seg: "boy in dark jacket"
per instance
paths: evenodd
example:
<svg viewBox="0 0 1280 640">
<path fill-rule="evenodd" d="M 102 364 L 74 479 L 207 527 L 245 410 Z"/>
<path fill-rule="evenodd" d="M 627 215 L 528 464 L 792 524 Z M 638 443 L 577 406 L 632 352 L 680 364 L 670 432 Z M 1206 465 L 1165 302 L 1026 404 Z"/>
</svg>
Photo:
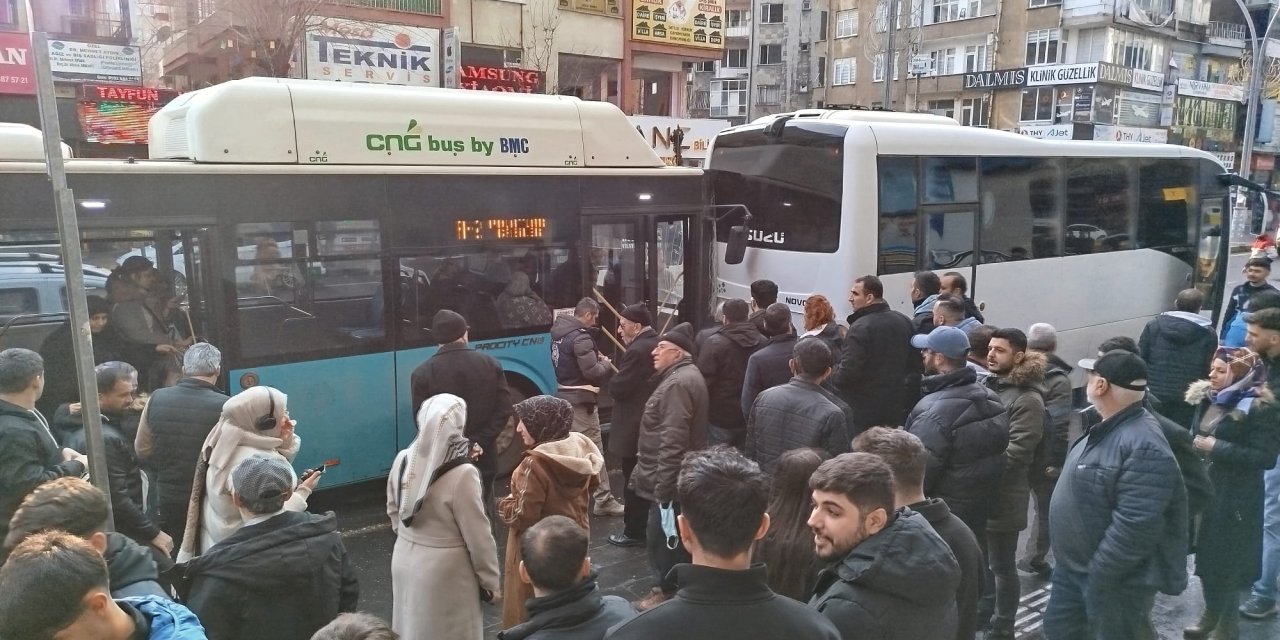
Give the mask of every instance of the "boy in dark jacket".
<svg viewBox="0 0 1280 640">
<path fill-rule="evenodd" d="M 1191 288 L 1179 292 L 1175 301 L 1175 311 L 1165 312 L 1150 321 L 1144 329 L 1139 340 L 1139 354 L 1148 365 L 1151 377 L 1149 384 L 1150 393 L 1159 401 L 1161 414 L 1190 430 L 1194 408 L 1182 399 L 1191 384 L 1206 377 L 1214 354 L 1218 346 L 1218 336 L 1213 332 L 1211 321 L 1199 314 L 1205 296 L 1199 290 Z"/>
<path fill-rule="evenodd" d="M 681 468 L 678 483 L 679 500 L 684 510 L 678 518 L 679 536 L 692 554 L 693 564 L 676 565 L 679 589 L 673 601 L 647 611 L 613 629 L 607 637 L 618 640 L 661 638 L 697 638 L 707 640 L 753 638 L 771 638 L 839 640 L 840 635 L 831 623 L 806 606 L 771 591 L 766 582 L 766 567 L 751 562 L 752 547 L 768 530 L 769 518 L 766 512 L 770 483 L 757 465 L 727 447 L 717 447 L 687 456 Z"/>
<path fill-rule="evenodd" d="M 635 610 L 623 598 L 602 595 L 588 555 L 589 535 L 571 519 L 559 515 L 546 517 L 528 529 L 520 539 L 522 561 L 518 564 L 521 579 L 532 586 L 535 596 L 525 602 L 529 615 L 528 621 L 501 632 L 498 640 L 600 640 L 610 628 L 635 616 Z"/>
</svg>

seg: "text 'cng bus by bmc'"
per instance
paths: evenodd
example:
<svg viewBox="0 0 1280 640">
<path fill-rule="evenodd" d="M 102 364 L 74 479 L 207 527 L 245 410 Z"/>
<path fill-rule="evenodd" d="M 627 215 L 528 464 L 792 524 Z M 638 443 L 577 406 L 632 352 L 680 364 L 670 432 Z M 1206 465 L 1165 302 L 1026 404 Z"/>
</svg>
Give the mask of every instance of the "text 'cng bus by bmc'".
<svg viewBox="0 0 1280 640">
<path fill-rule="evenodd" d="M 715 138 L 706 166 L 715 203 L 744 204 L 752 214 L 744 261 L 720 267 L 717 293 L 720 298 L 747 297 L 751 281 L 768 277 L 780 286 L 780 299 L 801 315 L 806 296 L 822 293 L 840 310 L 856 277 L 874 273 L 882 279 L 888 303 L 911 317 L 910 291 L 913 271 L 961 272 L 990 325 L 1026 329 L 1037 321 L 1057 327 L 1060 355 L 1069 362 L 1093 353 L 1103 340 L 1118 335 L 1137 337 L 1150 317 L 1171 309 L 1176 292 L 1194 285 L 1207 293 L 1206 313 L 1216 320 L 1223 296 L 1227 245 L 1225 168 L 1211 155 L 1188 147 L 1150 144 L 1044 141 L 1005 132 L 961 126 L 952 119 L 922 114 L 814 110 L 769 117 L 725 131 Z M 721 243 L 729 237 L 734 218 L 726 215 L 718 224 Z"/>
<path fill-rule="evenodd" d="M 178 330 L 215 343 L 224 353 L 225 388 L 233 394 L 259 383 L 287 392 L 303 443 L 298 468 L 338 459 L 323 483 L 330 486 L 385 476 L 394 457 L 416 434 L 409 384 L 410 372 L 433 353 L 432 318 L 439 309 L 454 309 L 469 319 L 471 344 L 501 361 L 516 398 L 556 390 L 550 357 L 552 310 L 570 309 L 584 296 L 602 295 L 614 306 L 647 301 L 659 327 L 707 314 L 691 302 L 710 299 L 710 223 L 704 224 L 701 171 L 666 166 L 614 105 L 571 98 L 292 80 L 244 79 L 184 94 L 158 112 L 150 124 L 151 161 L 67 160 L 68 181 L 75 194 L 86 263 L 111 270 L 136 254 L 151 258 L 184 297 L 191 316 L 174 322 Z M 54 207 L 37 131 L 28 130 L 28 143 L 0 144 L 0 252 L 59 281 L 60 306 L 29 286 L 1 284 L 0 346 L 37 348 L 66 317 Z M 504 457 L 508 471 L 523 448 L 517 438 Z M 90 287 L 104 287 L 102 276 L 85 277 Z M 605 310 L 601 325 L 612 331 L 613 316 Z"/>
</svg>

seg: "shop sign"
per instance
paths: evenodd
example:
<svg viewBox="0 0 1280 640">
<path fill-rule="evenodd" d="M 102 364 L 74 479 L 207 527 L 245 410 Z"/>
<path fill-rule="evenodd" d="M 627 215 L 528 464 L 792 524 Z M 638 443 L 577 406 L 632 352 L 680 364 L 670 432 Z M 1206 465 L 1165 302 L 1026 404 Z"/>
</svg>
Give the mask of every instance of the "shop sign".
<svg viewBox="0 0 1280 640">
<path fill-rule="evenodd" d="M 1244 87 L 1185 79 L 1178 79 L 1178 95 L 1221 100 L 1244 101 Z"/>
<path fill-rule="evenodd" d="M 1026 86 L 1048 86 L 1066 84 L 1097 83 L 1099 76 L 1099 63 L 1085 63 L 1083 64 L 1055 65 L 1032 67 L 1027 68 Z"/>
<path fill-rule="evenodd" d="M 1208 99 L 1188 96 L 1179 96 L 1176 106 L 1174 125 L 1182 127 L 1191 127 L 1232 131 L 1234 136 L 1239 105 L 1235 102 Z"/>
<path fill-rule="evenodd" d="M 1098 124 L 1094 126 L 1093 140 L 1100 141 L 1133 142 L 1166 144 L 1168 140 L 1168 132 L 1164 129 L 1107 125 Z"/>
<path fill-rule="evenodd" d="M 683 145 L 685 148 L 681 157 L 686 160 L 705 160 L 712 138 L 731 124 L 728 120 L 684 119 L 650 116 L 627 116 L 629 120 L 643 138 L 668 165 L 675 165 L 675 149 L 671 134 L 678 128 L 684 131 Z"/>
<path fill-rule="evenodd" d="M 1068 140 L 1073 139 L 1074 129 L 1074 125 L 1070 124 L 1063 124 L 1059 125 L 1033 125 L 1019 126 L 1018 133 L 1022 135 L 1039 139 Z"/>
<path fill-rule="evenodd" d="M 621 3 L 620 0 L 559 0 L 558 5 L 561 10 L 568 10 L 620 18 L 622 17 Z"/>
<path fill-rule="evenodd" d="M 440 29 L 330 18 L 325 18 L 308 30 L 306 77 L 310 79 L 436 87 L 441 85 L 439 46 Z"/>
<path fill-rule="evenodd" d="M 34 67 L 34 61 L 31 51 L 29 35 L 21 33 L 0 32 L 0 94 L 19 94 L 32 95 L 37 92 Z"/>
<path fill-rule="evenodd" d="M 81 88 L 81 99 L 86 101 L 99 102 L 114 102 L 148 104 L 166 104 L 178 96 L 180 92 L 169 89 L 152 88 L 116 85 L 84 84 Z"/>
<path fill-rule="evenodd" d="M 1098 63 L 1098 81 L 1113 84 L 1154 91 L 1161 91 L 1164 86 L 1164 74 L 1107 63 Z"/>
<path fill-rule="evenodd" d="M 1157 94 L 1121 90 L 1118 96 L 1117 103 L 1116 124 L 1133 127 L 1146 127 L 1158 125 L 1159 117 L 1161 96 Z"/>
<path fill-rule="evenodd" d="M 631 37 L 633 41 L 648 42 L 706 49 L 722 49 L 724 45 L 725 9 L 725 0 L 635 0 L 634 5 Z"/>
<path fill-rule="evenodd" d="M 49 43 L 50 62 L 53 74 L 56 79 L 78 81 L 99 81 L 141 84 L 142 75 L 141 66 L 141 54 L 139 48 L 128 46 L 55 40 Z"/>
<path fill-rule="evenodd" d="M 969 73 L 964 74 L 964 86 L 965 90 L 982 89 L 1017 88 L 1023 86 L 1026 82 L 1027 68 Z"/>
<path fill-rule="evenodd" d="M 467 64 L 463 63 L 461 67 L 459 87 L 466 89 L 503 92 L 528 93 L 541 93 L 544 85 L 544 75 L 542 71 L 514 68 L 509 68 Z"/>
<path fill-rule="evenodd" d="M 1091 121 L 1093 104 L 1094 86 L 1075 87 L 1073 102 L 1073 121 L 1086 123 Z"/>
<path fill-rule="evenodd" d="M 1275 168 L 1275 155 L 1256 153 L 1252 156 L 1254 165 L 1253 170 L 1256 171 L 1273 171 Z"/>
</svg>

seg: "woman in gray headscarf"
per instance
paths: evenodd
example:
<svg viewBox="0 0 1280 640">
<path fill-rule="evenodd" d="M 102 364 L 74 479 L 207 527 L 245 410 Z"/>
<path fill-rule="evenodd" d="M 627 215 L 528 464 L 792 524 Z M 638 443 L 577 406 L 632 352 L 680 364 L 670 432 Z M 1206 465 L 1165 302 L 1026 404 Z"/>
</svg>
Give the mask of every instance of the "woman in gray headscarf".
<svg viewBox="0 0 1280 640">
<path fill-rule="evenodd" d="M 501 326 L 506 329 L 550 325 L 553 320 L 553 315 L 546 303 L 531 289 L 529 276 L 522 271 L 514 271 L 510 282 L 496 300 L 496 306 Z"/>
<path fill-rule="evenodd" d="M 462 434 L 466 419 L 466 403 L 456 395 L 440 394 L 423 401 L 417 415 L 418 435 L 412 444 L 396 457 L 388 478 L 387 512 L 397 537 L 391 562 L 393 597 L 392 628 L 404 638 L 446 638 L 464 640 L 483 638 L 482 600 L 492 602 L 501 598 L 496 545 L 484 506 L 479 470 L 471 463 L 474 453 L 472 443 Z"/>
</svg>

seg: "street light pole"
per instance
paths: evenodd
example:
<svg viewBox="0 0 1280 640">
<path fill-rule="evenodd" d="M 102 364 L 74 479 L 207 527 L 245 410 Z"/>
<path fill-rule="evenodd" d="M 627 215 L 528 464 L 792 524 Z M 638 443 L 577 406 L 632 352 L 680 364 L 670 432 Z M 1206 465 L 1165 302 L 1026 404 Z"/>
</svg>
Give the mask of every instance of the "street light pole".
<svg viewBox="0 0 1280 640">
<path fill-rule="evenodd" d="M 898 0 L 888 0 L 889 5 L 887 11 L 886 28 L 888 33 L 885 57 L 885 70 L 883 108 L 892 109 L 892 87 L 894 63 L 896 59 L 895 44 L 895 24 L 899 7 Z"/>
<path fill-rule="evenodd" d="M 1258 123 L 1256 122 L 1263 85 L 1262 76 L 1266 58 L 1266 44 L 1280 11 L 1273 8 L 1261 40 L 1259 39 L 1250 13 L 1242 0 L 1235 1 L 1245 18 L 1245 23 L 1253 45 L 1253 55 L 1249 85 L 1245 88 L 1247 102 L 1245 131 L 1241 155 L 1241 165 L 1236 172 L 1243 177 L 1250 177 L 1252 173 L 1252 157 Z"/>
</svg>

